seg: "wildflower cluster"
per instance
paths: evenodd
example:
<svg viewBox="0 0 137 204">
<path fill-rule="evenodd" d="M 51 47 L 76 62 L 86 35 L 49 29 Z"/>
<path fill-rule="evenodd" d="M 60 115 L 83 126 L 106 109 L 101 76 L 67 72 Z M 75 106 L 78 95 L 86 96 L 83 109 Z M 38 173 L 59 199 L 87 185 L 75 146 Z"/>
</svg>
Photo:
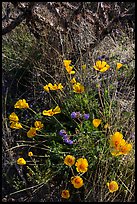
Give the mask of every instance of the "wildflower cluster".
<svg viewBox="0 0 137 204">
<path fill-rule="evenodd" d="M 37 136 L 41 136 L 45 139 L 44 143 L 46 143 L 49 137 L 46 138 L 44 130 L 45 130 L 45 121 L 41 120 L 47 118 L 44 116 L 48 116 L 47 119 L 48 121 L 52 120 L 51 117 L 57 121 L 60 125 L 57 130 L 58 134 L 63 138 L 63 146 L 60 142 L 56 145 L 58 146 L 60 145 L 64 153 L 64 145 L 69 153 L 72 147 L 79 145 L 77 149 L 82 147 L 78 144 L 83 144 L 85 138 L 90 138 L 91 148 L 94 148 L 96 153 L 96 146 L 94 142 L 94 133 L 95 135 L 95 141 L 100 142 L 102 139 L 102 135 L 97 138 L 103 131 L 106 133 L 108 132 L 103 130 L 106 129 L 111 128 L 110 124 L 106 122 L 102 132 L 101 129 L 104 122 L 104 117 L 95 116 L 94 112 L 90 111 L 90 109 L 86 108 L 80 111 L 73 111 L 69 116 L 69 121 L 66 126 L 62 124 L 58 121 L 54 115 L 62 113 L 64 111 L 57 105 L 52 108 L 47 108 L 42 111 L 40 115 L 31 109 L 29 105 L 25 99 L 20 99 L 15 103 L 14 108 L 23 109 L 29 109 L 24 111 L 32 110 L 36 115 L 36 117 L 31 125 L 26 126 L 19 122 L 19 118 L 14 111 L 9 116 L 10 124 L 10 128 L 16 129 L 20 129 L 22 128 L 29 140 L 37 141 Z M 88 173 L 89 164 L 86 158 L 82 157 L 76 159 L 70 152 L 64 159 L 64 164 L 70 168 L 72 174 L 69 179 L 70 185 L 77 189 L 81 188 L 84 184 L 83 174 L 87 172 Z M 114 134 L 110 136 L 109 147 L 113 156 L 126 155 L 131 151 L 132 145 L 123 139 L 123 135 L 119 132 L 115 132 Z M 69 82 L 70 83 L 74 93 L 73 94 L 78 97 L 81 93 L 85 92 L 85 87 L 81 83 L 77 82 L 75 77 L 71 78 L 71 75 L 75 75 L 74 67 L 71 63 L 71 60 L 65 60 L 63 61 L 66 71 L 70 75 Z M 110 65 L 108 65 L 106 61 L 101 58 L 98 59 L 93 67 L 96 70 L 102 73 L 110 69 Z M 62 91 L 63 87 L 62 83 L 56 84 L 49 83 L 42 88 L 47 92 L 59 90 Z M 113 181 L 107 182 L 107 186 L 110 193 L 116 192 L 119 188 L 117 181 L 111 180 Z M 71 197 L 70 191 L 66 188 L 61 191 L 61 197 L 67 199 Z M 70 123 L 76 123 L 78 128 L 75 128 L 75 134 L 68 133 L 68 127 Z M 22 166 L 27 164 L 27 160 L 22 157 L 20 157 L 16 160 L 17 164 Z M 44 144 L 44 151 L 49 151 L 57 154 L 56 147 L 52 149 L 48 145 Z M 35 157 L 35 153 L 31 152 L 29 148 L 28 155 L 29 160 L 31 156 L 31 161 Z M 118 70 L 122 67 L 122 63 L 116 63 L 116 70 Z M 72 136 L 77 135 L 78 140 L 76 141 Z M 86 65 L 83 65 L 83 69 L 86 69 Z M 76 108 L 72 110 L 80 110 L 76 106 Z M 73 155 L 78 151 L 73 151 Z M 60 136 L 55 135 L 57 139 Z M 85 111 L 89 109 L 89 113 Z M 89 134 L 93 131 L 93 135 Z M 87 130 L 88 126 L 90 131 Z M 95 131 L 98 130 L 98 126 L 100 131 Z M 93 119 L 91 119 L 93 113 Z M 50 141 L 53 139 L 50 137 Z M 61 130 L 60 126 L 63 128 Z M 62 160 L 62 155 L 60 157 Z M 57 152 L 60 154 L 60 151 Z"/>
<path fill-rule="evenodd" d="M 123 135 L 119 132 L 116 132 L 111 136 L 110 137 L 109 143 L 110 141 L 111 154 L 114 156 L 118 156 L 124 154 L 122 155 L 127 155 L 131 150 L 132 149 L 132 145 L 128 143 L 128 142 L 123 139 Z"/>
<path fill-rule="evenodd" d="M 23 128 L 22 127 L 21 123 L 17 122 L 19 121 L 19 119 L 15 112 L 14 112 L 12 113 L 11 113 L 9 117 L 10 123 L 11 123 L 10 128 L 17 129 Z"/>
<path fill-rule="evenodd" d="M 80 83 L 76 81 L 75 77 L 72 77 L 74 78 L 69 81 L 73 84 L 72 89 L 73 87 L 73 92 L 78 93 L 83 93 L 85 90 L 84 86 Z M 71 60 L 64 60 L 64 65 L 66 69 L 69 74 L 75 74 L 75 71 L 72 71 L 72 70 L 74 66 L 70 66 L 71 62 Z"/>
<path fill-rule="evenodd" d="M 71 155 L 67 155 L 64 159 L 64 164 L 70 167 L 72 171 L 72 165 L 73 167 L 74 163 L 76 167 L 76 171 L 79 173 L 84 173 L 88 171 L 88 162 L 86 158 L 81 158 L 77 159 L 76 163 L 75 161 L 76 159 L 75 157 Z M 72 172 L 73 174 L 73 175 L 70 179 L 71 182 L 74 188 L 78 189 L 82 187 L 84 184 L 84 182 L 81 176 L 79 175 L 75 175 L 73 171 Z M 63 190 L 61 196 L 63 197 L 61 198 L 65 198 L 68 199 L 70 196 L 69 190 Z M 64 193 L 65 191 L 65 195 Z M 69 193 L 69 197 L 68 195 Z"/>
</svg>

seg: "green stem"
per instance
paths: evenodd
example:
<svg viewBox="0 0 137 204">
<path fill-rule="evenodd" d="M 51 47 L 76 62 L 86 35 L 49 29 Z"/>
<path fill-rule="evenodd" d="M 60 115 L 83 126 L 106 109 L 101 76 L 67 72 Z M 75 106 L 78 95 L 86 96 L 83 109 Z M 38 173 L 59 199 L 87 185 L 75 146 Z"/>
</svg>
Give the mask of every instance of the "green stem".
<svg viewBox="0 0 137 204">
<path fill-rule="evenodd" d="M 71 166 L 70 167 L 70 168 L 72 172 L 73 176 L 75 176 L 74 172 Z"/>
<path fill-rule="evenodd" d="M 28 109 L 32 111 L 34 114 L 37 114 L 34 110 L 29 107 Z"/>
<path fill-rule="evenodd" d="M 64 130 L 64 127 L 54 115 L 53 117 L 60 125 Z"/>
<path fill-rule="evenodd" d="M 55 103 L 57 106 L 58 104 L 49 91 L 49 94 L 52 99 Z"/>
</svg>

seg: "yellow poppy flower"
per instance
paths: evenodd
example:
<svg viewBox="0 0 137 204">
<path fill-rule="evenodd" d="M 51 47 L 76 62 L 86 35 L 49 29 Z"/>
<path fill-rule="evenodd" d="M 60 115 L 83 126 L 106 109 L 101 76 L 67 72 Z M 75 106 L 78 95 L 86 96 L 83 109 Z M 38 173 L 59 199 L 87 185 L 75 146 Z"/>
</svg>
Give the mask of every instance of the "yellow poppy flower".
<svg viewBox="0 0 137 204">
<path fill-rule="evenodd" d="M 41 130 L 39 129 L 43 128 L 44 125 L 40 122 L 42 121 L 35 121 L 34 125 L 36 129 L 37 130 Z"/>
<path fill-rule="evenodd" d="M 32 152 L 28 152 L 28 156 L 31 157 L 33 156 L 33 153 Z"/>
<path fill-rule="evenodd" d="M 15 129 L 19 129 L 23 128 L 21 124 L 18 122 L 12 122 L 10 126 L 10 128 Z"/>
<path fill-rule="evenodd" d="M 115 134 L 112 139 L 112 141 L 110 140 L 111 154 L 114 156 L 118 156 L 123 154 L 120 150 L 122 147 L 126 145 L 126 141 L 123 139 L 122 138 L 122 137 L 117 138 Z"/>
<path fill-rule="evenodd" d="M 67 67 L 66 68 L 66 69 L 68 73 L 73 75 L 74 73 L 75 75 L 75 71 L 71 69 L 73 69 L 73 66 L 69 66 Z"/>
<path fill-rule="evenodd" d="M 67 67 L 71 64 L 71 60 L 63 60 L 64 66 Z"/>
<path fill-rule="evenodd" d="M 93 122 L 93 126 L 97 128 L 101 123 L 101 120 L 99 119 L 93 119 L 92 124 Z"/>
<path fill-rule="evenodd" d="M 69 81 L 73 84 L 77 83 L 75 78 L 74 77 Z"/>
<path fill-rule="evenodd" d="M 124 141 L 123 136 L 120 132 L 116 132 L 111 136 L 110 137 L 110 141 L 109 139 L 110 145 L 110 147 L 112 147 L 116 149 L 117 150 L 119 150 L 119 147 L 121 143 L 125 144 L 125 139 Z"/>
<path fill-rule="evenodd" d="M 58 85 L 56 84 L 54 84 L 51 89 L 52 90 L 58 90 Z"/>
<path fill-rule="evenodd" d="M 19 120 L 18 116 L 14 113 L 16 112 L 14 112 L 10 114 L 9 117 L 10 122 L 18 122 Z"/>
<path fill-rule="evenodd" d="M 123 144 L 125 145 L 120 145 L 120 146 L 119 150 L 121 154 L 126 155 L 132 150 L 132 145 L 127 143 Z"/>
<path fill-rule="evenodd" d="M 51 89 L 53 86 L 50 82 L 47 86 Z"/>
<path fill-rule="evenodd" d="M 60 82 L 57 86 L 57 84 L 52 85 L 52 87 L 50 84 L 50 90 L 62 90 L 63 88 L 62 84 Z"/>
<path fill-rule="evenodd" d="M 84 64 L 83 66 L 82 64 L 82 69 L 85 70 L 86 68 L 86 64 Z"/>
<path fill-rule="evenodd" d="M 61 112 L 60 107 L 58 106 L 56 106 L 55 109 L 51 109 L 46 111 L 46 110 L 43 111 L 43 115 L 50 116 L 54 116 L 52 115 L 57 114 Z"/>
<path fill-rule="evenodd" d="M 46 85 L 43 87 L 45 91 L 49 92 L 49 87 L 50 86 Z"/>
<path fill-rule="evenodd" d="M 44 110 L 43 112 L 43 115 L 49 116 L 53 116 L 54 115 L 52 109 L 48 110 Z"/>
<path fill-rule="evenodd" d="M 118 70 L 124 65 L 120 63 L 117 63 L 116 68 Z"/>
<path fill-rule="evenodd" d="M 60 82 L 58 85 L 58 89 L 61 90 L 63 89 L 63 86 Z"/>
<path fill-rule="evenodd" d="M 110 128 L 110 126 L 107 122 L 104 126 L 104 129 Z"/>
<path fill-rule="evenodd" d="M 61 197 L 67 199 L 69 199 L 70 195 L 69 190 L 63 190 L 61 194 Z"/>
<path fill-rule="evenodd" d="M 25 108 L 29 108 L 28 102 L 27 104 L 25 99 L 20 100 L 22 99 L 19 100 L 19 102 L 18 100 L 14 106 L 14 108 L 19 108 L 20 109 Z"/>
<path fill-rule="evenodd" d="M 80 93 L 84 92 L 84 86 L 82 85 L 78 82 L 74 84 L 73 87 L 73 91 L 76 93 Z"/>
<path fill-rule="evenodd" d="M 66 69 L 69 74 L 75 74 L 75 71 L 71 70 L 73 69 L 73 66 L 70 66 L 71 62 L 71 60 L 63 60 L 64 64 L 64 65 Z"/>
<path fill-rule="evenodd" d="M 71 155 L 67 155 L 64 160 L 64 163 L 69 166 L 70 166 L 74 165 L 75 161 L 75 157 Z"/>
<path fill-rule="evenodd" d="M 87 159 L 83 158 L 79 158 L 76 163 L 75 165 L 77 168 L 75 169 L 79 172 L 83 172 L 83 173 L 87 171 L 88 169 L 88 163 Z"/>
<path fill-rule="evenodd" d="M 132 150 L 132 145 L 127 143 L 124 139 L 122 139 L 117 147 L 113 148 L 111 151 L 111 153 L 113 156 L 126 155 Z"/>
<path fill-rule="evenodd" d="M 71 177 L 71 183 L 73 184 L 74 188 L 79 188 L 83 186 L 84 185 L 83 180 L 80 176 L 73 176 L 75 177 Z"/>
<path fill-rule="evenodd" d="M 54 110 L 53 108 L 53 114 L 56 114 L 61 113 L 61 110 L 59 106 L 56 106 Z"/>
<path fill-rule="evenodd" d="M 26 164 L 26 160 L 25 162 L 24 158 L 20 158 L 17 160 L 17 164 L 20 165 L 25 165 Z"/>
<path fill-rule="evenodd" d="M 27 133 L 27 136 L 30 138 L 32 138 L 36 136 L 36 128 L 30 127 L 30 129 Z"/>
<path fill-rule="evenodd" d="M 51 86 L 50 84 L 50 90 L 54 90 L 52 91 L 57 90 L 58 90 L 58 88 L 57 84 L 55 84 Z"/>
<path fill-rule="evenodd" d="M 97 63 L 93 66 L 95 70 L 96 69 L 97 71 L 104 72 L 106 71 L 111 67 L 104 61 L 99 60 L 95 62 Z"/>
<path fill-rule="evenodd" d="M 120 150 L 112 149 L 111 152 L 112 156 L 117 156 L 122 155 L 122 152 L 118 151 Z"/>
<path fill-rule="evenodd" d="M 108 181 L 107 185 L 110 193 L 111 192 L 112 193 L 118 190 L 119 186 L 118 188 L 118 185 L 116 181 L 112 181 L 109 183 Z"/>
</svg>

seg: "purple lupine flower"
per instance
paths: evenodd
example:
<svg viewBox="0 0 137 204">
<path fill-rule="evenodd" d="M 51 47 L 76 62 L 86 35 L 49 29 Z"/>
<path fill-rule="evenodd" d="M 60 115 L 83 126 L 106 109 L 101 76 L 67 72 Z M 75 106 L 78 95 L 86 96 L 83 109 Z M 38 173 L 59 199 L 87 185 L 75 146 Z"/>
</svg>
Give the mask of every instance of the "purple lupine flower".
<svg viewBox="0 0 137 204">
<path fill-rule="evenodd" d="M 73 141 L 72 140 L 68 140 L 68 142 L 67 143 L 71 145 L 72 143 L 73 145 Z"/>
<path fill-rule="evenodd" d="M 67 138 L 68 139 L 64 139 L 64 142 L 68 144 L 73 144 L 73 141 Z"/>
<path fill-rule="evenodd" d="M 77 113 L 76 112 L 72 112 L 71 114 L 71 118 L 74 119 L 77 117 Z"/>
<path fill-rule="evenodd" d="M 90 114 L 85 114 L 83 115 L 85 120 L 88 120 L 90 116 Z"/>
<path fill-rule="evenodd" d="M 66 132 L 64 129 L 63 129 L 59 131 L 59 135 L 63 137 L 68 134 Z"/>
<path fill-rule="evenodd" d="M 72 120 L 73 119 L 77 118 L 81 118 L 82 116 L 83 115 L 79 112 L 72 112 L 71 115 Z"/>
<path fill-rule="evenodd" d="M 63 140 L 68 139 L 68 135 L 66 134 L 63 135 Z"/>
</svg>

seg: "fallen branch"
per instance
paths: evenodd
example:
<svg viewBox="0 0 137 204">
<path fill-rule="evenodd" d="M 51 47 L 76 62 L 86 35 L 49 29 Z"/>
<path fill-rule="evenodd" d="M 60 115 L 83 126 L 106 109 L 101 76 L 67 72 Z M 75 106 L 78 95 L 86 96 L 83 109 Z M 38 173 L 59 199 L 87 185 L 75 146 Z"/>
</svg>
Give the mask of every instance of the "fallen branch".
<svg viewBox="0 0 137 204">
<path fill-rule="evenodd" d="M 27 18 L 28 18 L 28 14 L 29 16 L 30 17 L 32 10 L 33 7 L 35 2 L 31 2 L 28 6 L 28 8 L 24 8 L 24 9 L 23 13 L 19 15 L 16 19 L 9 24 L 9 25 L 2 29 L 2 35 L 4 35 L 8 33 L 18 26 L 21 22 Z"/>
<path fill-rule="evenodd" d="M 10 23 L 11 24 L 6 27 L 2 29 L 2 35 L 4 35 L 8 33 L 14 29 L 16 27 L 26 18 L 26 14 L 22 13 L 24 14 L 20 14 L 15 20 Z"/>
</svg>

